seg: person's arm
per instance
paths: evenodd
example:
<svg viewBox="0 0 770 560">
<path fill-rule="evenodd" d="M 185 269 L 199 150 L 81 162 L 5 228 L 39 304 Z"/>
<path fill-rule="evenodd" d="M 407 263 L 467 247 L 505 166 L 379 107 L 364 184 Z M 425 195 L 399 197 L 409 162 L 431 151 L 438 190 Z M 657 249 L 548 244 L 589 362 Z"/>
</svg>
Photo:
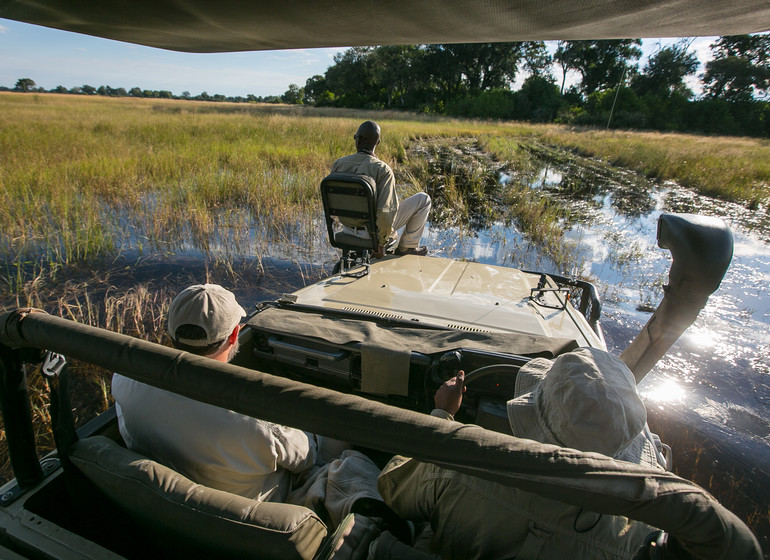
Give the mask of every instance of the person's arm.
<svg viewBox="0 0 770 560">
<path fill-rule="evenodd" d="M 377 480 L 378 491 L 386 504 L 398 514 L 403 519 L 414 521 L 430 521 L 432 517 L 435 503 L 435 479 L 428 475 L 439 467 L 398 455 L 390 460 L 383 469 Z"/>
<path fill-rule="evenodd" d="M 461 406 L 463 395 L 466 389 L 464 385 L 464 371 L 460 370 L 456 376 L 446 381 L 436 392 L 434 396 L 434 404 L 435 408 L 432 415 L 446 418 L 447 413 L 449 416 L 448 420 L 453 420 L 455 415 Z"/>
<path fill-rule="evenodd" d="M 437 493 L 445 471 L 438 466 L 397 455 L 385 466 L 378 478 L 378 490 L 386 503 L 402 518 L 414 521 L 432 521 L 439 497 Z M 464 372 L 460 371 L 456 376 L 446 381 L 436 392 L 434 396 L 435 409 L 431 413 L 431 415 L 451 420 L 460 407 L 464 390 Z"/>
<path fill-rule="evenodd" d="M 309 468 L 314 464 L 317 452 L 317 446 L 314 435 L 305 432 L 297 429 L 274 424 L 271 424 L 271 430 L 275 440 L 274 444 L 277 457 L 277 465 L 291 472 L 301 472 Z"/>
<path fill-rule="evenodd" d="M 392 228 L 398 208 L 398 199 L 395 186 L 395 179 L 392 171 L 388 166 L 383 164 L 375 178 L 377 189 L 377 210 L 376 222 L 378 234 L 378 244 L 383 251 L 386 244 L 392 232 Z"/>
</svg>

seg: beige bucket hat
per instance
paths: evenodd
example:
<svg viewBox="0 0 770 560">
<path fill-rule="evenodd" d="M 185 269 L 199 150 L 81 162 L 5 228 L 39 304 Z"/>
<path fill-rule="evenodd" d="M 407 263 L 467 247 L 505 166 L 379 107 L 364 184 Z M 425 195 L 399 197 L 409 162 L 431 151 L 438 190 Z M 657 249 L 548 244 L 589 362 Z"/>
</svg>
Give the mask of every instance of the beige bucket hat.
<svg viewBox="0 0 770 560">
<path fill-rule="evenodd" d="M 648 466 L 657 466 L 653 445 L 643 432 L 646 426 L 646 409 L 637 391 L 634 376 L 621 360 L 606 352 L 591 348 L 582 348 L 550 360 L 538 357 L 520 368 L 515 385 L 515 398 L 507 402 L 509 422 L 515 436 L 584 451 L 593 451 L 621 460 Z"/>
<path fill-rule="evenodd" d="M 245 310 L 238 304 L 233 293 L 216 284 L 192 285 L 180 292 L 170 305 L 168 316 L 168 331 L 171 337 L 178 342 L 191 346 L 198 346 L 203 347 L 223 340 L 230 335 L 235 327 L 246 314 Z M 179 327 L 187 324 L 199 326 L 206 332 L 206 339 L 197 340 L 183 339 L 176 339 L 176 332 Z"/>
</svg>

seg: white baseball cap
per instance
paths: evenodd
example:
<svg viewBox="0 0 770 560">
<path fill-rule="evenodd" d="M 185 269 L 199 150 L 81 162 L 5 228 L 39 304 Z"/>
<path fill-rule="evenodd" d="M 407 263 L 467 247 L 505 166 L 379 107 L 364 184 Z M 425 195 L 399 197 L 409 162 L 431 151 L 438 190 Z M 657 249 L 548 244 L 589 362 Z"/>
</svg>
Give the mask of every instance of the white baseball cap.
<svg viewBox="0 0 770 560">
<path fill-rule="evenodd" d="M 216 284 L 192 285 L 182 291 L 172 302 L 169 308 L 168 319 L 168 330 L 171 337 L 177 342 L 190 346 L 206 346 L 223 340 L 230 335 L 235 327 L 246 314 L 245 310 L 238 304 L 233 293 Z M 187 324 L 198 326 L 206 332 L 206 338 L 198 340 L 176 338 L 176 332 L 179 327 Z"/>
</svg>

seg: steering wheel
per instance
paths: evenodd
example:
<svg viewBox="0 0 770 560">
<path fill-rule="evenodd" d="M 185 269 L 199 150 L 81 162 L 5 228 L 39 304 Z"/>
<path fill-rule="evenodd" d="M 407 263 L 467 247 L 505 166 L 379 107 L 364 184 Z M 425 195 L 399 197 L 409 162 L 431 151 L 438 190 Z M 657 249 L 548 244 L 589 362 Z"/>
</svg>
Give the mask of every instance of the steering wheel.
<svg viewBox="0 0 770 560">
<path fill-rule="evenodd" d="M 488 376 L 500 373 L 514 373 L 518 372 L 519 366 L 515 366 L 510 364 L 491 364 L 493 365 L 483 366 L 465 374 L 465 378 L 464 385 L 467 386 L 471 383 L 474 383 Z"/>
</svg>

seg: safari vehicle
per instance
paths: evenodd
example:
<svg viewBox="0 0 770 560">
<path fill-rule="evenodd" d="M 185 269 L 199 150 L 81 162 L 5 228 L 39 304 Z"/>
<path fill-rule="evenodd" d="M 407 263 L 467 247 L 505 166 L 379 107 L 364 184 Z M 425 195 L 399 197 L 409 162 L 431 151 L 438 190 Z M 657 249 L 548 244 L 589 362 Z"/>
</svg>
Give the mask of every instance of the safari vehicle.
<svg viewBox="0 0 770 560">
<path fill-rule="evenodd" d="M 325 207 L 331 243 L 343 251 L 338 274 L 257 308 L 241 331 L 241 349 L 235 363 L 221 364 L 169 348 L 54 317 L 32 309 L 20 309 L 0 316 L 0 401 L 15 478 L 0 490 L 0 558 L 145 558 L 149 557 L 328 558 L 335 537 L 312 511 L 295 505 L 255 502 L 198 485 L 123 446 L 112 409 L 75 431 L 68 401 L 66 358 L 81 360 L 187 397 L 352 443 L 374 454 L 403 454 L 604 513 L 625 515 L 662 529 L 657 538 L 640 551 L 640 558 L 760 558 L 759 545 L 744 523 L 696 485 L 673 474 L 514 438 L 508 432 L 504 403 L 511 397 L 517 369 L 535 356 L 555 356 L 580 346 L 606 349 L 601 330 L 599 300 L 590 284 L 549 274 L 428 257 L 389 257 L 369 263 L 367 246 L 339 237 L 333 226 L 335 211 L 358 211 L 350 201 Z M 158 47 L 195 52 L 373 44 L 736 34 L 770 29 L 770 9 L 764 1 L 667 0 L 642 3 L 553 1 L 534 3 L 488 0 L 481 2 L 398 1 L 365 6 L 347 1 L 276 3 L 208 2 L 82 3 L 64 8 L 55 3 L 20 0 L 0 3 L 2 17 Z M 732 236 L 722 222 L 695 216 L 663 215 L 658 227 L 659 246 L 671 250 L 673 261 L 665 297 L 643 331 L 621 355 L 639 381 L 693 320 L 720 282 L 732 256 Z M 34 442 L 24 364 L 39 364 L 51 380 L 52 423 L 58 451 L 39 459 Z M 433 391 L 460 368 L 467 370 L 468 391 L 458 420 L 469 423 L 463 427 L 428 416 Z"/>
</svg>

